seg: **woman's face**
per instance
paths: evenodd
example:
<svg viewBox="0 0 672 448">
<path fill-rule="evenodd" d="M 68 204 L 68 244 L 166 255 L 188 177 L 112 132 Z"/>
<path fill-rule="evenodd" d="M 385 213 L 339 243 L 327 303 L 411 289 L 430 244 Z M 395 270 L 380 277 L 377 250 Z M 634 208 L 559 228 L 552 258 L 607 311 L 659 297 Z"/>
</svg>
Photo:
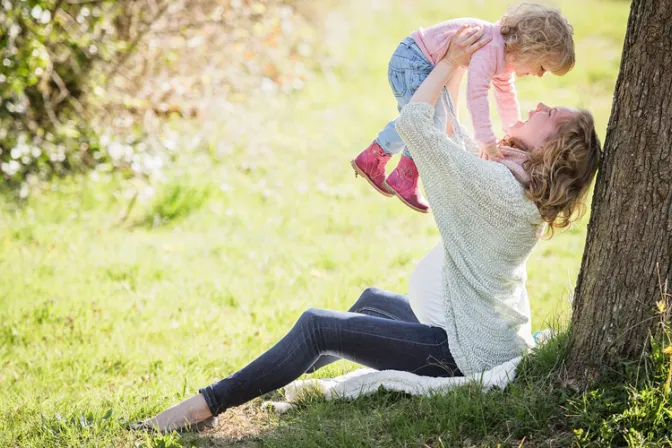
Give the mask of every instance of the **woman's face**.
<svg viewBox="0 0 672 448">
<path fill-rule="evenodd" d="M 578 113 L 577 109 L 566 107 L 550 107 L 540 102 L 536 108 L 528 112 L 528 120 L 524 121 L 519 121 L 509 127 L 508 132 L 510 136 L 520 140 L 527 148 L 535 148 L 543 145 L 549 138 L 554 136 L 560 123 Z"/>
</svg>

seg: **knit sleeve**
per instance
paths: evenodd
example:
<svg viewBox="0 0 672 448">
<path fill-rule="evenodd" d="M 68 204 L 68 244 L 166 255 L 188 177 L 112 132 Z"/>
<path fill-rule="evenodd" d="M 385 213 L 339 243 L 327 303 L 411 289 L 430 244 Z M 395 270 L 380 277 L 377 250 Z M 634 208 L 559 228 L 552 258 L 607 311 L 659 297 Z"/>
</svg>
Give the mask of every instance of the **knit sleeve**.
<svg viewBox="0 0 672 448">
<path fill-rule="evenodd" d="M 464 140 L 465 148 L 467 151 L 478 156 L 480 155 L 480 149 L 478 144 L 475 139 L 471 136 L 469 131 L 460 125 L 460 128 L 463 139 Z"/>
<path fill-rule="evenodd" d="M 518 184 L 505 167 L 495 162 L 480 159 L 475 155 L 437 129 L 433 123 L 434 108 L 426 103 L 410 103 L 404 107 L 396 123 L 396 129 L 410 152 L 418 168 L 430 204 L 434 210 L 434 214 L 440 231 L 446 230 L 446 211 L 456 212 L 463 207 L 473 208 L 473 203 L 479 203 L 474 212 L 488 214 L 498 207 L 510 207 L 512 192 L 511 185 Z M 466 198 L 479 198 L 472 202 Z"/>
<path fill-rule="evenodd" d="M 504 132 L 508 132 L 508 128 L 520 119 L 520 110 L 514 83 L 516 77 L 511 73 L 504 77 L 493 77 L 492 80 L 497 108 L 503 127 Z"/>
</svg>

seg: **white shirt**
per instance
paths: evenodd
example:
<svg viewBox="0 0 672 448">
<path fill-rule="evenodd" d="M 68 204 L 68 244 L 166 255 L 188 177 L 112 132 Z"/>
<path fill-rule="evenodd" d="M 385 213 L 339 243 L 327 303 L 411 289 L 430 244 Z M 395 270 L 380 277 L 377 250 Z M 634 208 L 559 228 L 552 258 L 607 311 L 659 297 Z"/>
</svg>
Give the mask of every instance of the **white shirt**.
<svg viewBox="0 0 672 448">
<path fill-rule="evenodd" d="M 444 289 L 443 271 L 444 249 L 442 242 L 439 242 L 416 266 L 409 280 L 408 289 L 409 302 L 413 311 L 420 323 L 431 326 L 446 329 L 445 307 L 444 302 L 445 298 Z"/>
</svg>

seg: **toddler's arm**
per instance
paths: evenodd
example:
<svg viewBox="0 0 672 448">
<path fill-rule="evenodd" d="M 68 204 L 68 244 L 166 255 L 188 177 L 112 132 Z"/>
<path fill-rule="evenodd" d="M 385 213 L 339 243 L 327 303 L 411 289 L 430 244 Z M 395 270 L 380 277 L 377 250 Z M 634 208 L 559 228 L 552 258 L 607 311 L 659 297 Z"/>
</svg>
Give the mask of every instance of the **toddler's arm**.
<svg viewBox="0 0 672 448">
<path fill-rule="evenodd" d="M 503 130 L 508 133 L 508 128 L 520 119 L 520 110 L 514 83 L 515 77 L 512 72 L 510 75 L 504 78 L 496 77 L 492 78 L 494 89 L 496 103 L 499 115 L 502 122 Z"/>
<path fill-rule="evenodd" d="M 467 93 L 467 99 L 468 109 L 472 117 L 475 137 L 479 144 L 482 150 L 482 155 L 485 154 L 489 156 L 501 156 L 496 146 L 497 140 L 493 131 L 489 113 L 490 113 L 488 97 L 489 87 L 495 71 L 494 60 L 486 48 L 476 52 L 472 57 L 468 70 Z"/>
</svg>

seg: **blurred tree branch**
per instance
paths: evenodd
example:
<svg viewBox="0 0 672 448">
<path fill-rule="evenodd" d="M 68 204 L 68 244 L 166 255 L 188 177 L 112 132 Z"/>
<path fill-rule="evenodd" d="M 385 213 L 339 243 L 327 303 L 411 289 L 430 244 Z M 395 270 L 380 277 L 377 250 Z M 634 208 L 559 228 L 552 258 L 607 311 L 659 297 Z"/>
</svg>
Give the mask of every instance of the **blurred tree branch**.
<svg viewBox="0 0 672 448">
<path fill-rule="evenodd" d="M 110 72 L 108 72 L 107 77 L 108 81 L 113 78 L 130 57 L 142 39 L 149 33 L 153 26 L 164 14 L 168 9 L 171 3 L 170 1 L 166 0 L 161 5 L 158 10 L 151 19 L 145 22 L 143 29 L 139 31 L 120 59 L 115 64 Z"/>
</svg>

